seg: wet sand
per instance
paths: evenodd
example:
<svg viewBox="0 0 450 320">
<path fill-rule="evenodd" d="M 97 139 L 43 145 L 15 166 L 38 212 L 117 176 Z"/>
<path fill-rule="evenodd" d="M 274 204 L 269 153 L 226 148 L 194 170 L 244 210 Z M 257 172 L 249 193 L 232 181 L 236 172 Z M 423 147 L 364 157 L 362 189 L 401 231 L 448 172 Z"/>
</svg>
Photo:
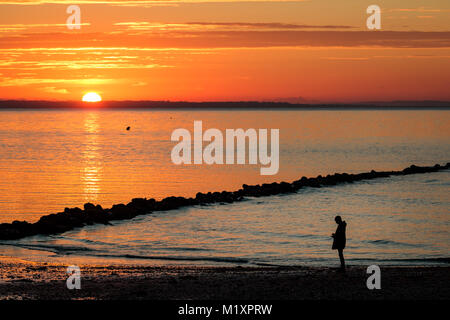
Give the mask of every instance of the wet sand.
<svg viewBox="0 0 450 320">
<path fill-rule="evenodd" d="M 323 299 L 368 300 L 378 299 L 399 300 L 448 300 L 450 296 L 450 266 L 421 266 L 415 267 L 381 266 L 381 290 L 368 290 L 366 286 L 366 266 L 350 266 L 345 274 L 331 267 L 210 267 L 188 266 L 168 266 L 80 265 L 81 273 L 81 290 L 70 290 L 66 288 L 67 265 L 35 262 L 0 256 L 0 300 L 22 300 L 26 299 L 37 300 L 192 300 L 319 300 Z"/>
</svg>

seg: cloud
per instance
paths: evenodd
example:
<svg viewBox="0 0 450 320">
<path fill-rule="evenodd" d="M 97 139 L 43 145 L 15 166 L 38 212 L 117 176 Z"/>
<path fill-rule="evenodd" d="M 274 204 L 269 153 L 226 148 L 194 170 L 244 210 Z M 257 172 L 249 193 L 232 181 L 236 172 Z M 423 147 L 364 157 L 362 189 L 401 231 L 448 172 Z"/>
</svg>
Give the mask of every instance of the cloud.
<svg viewBox="0 0 450 320">
<path fill-rule="evenodd" d="M 42 88 L 43 90 L 44 91 L 50 93 L 63 94 L 67 94 L 69 93 L 68 90 L 63 88 L 59 89 L 55 87 L 46 87 Z"/>
<path fill-rule="evenodd" d="M 0 83 L 0 87 L 17 86 L 31 85 L 38 84 L 54 84 L 61 83 L 65 84 L 88 85 L 94 85 L 115 83 L 119 81 L 115 79 L 100 79 L 96 78 L 84 79 L 61 79 L 39 78 L 31 78 L 21 79 L 8 77 L 4 77 Z"/>
<path fill-rule="evenodd" d="M 79 0 L 75 2 L 75 3 L 79 5 L 84 4 L 103 4 L 117 6 L 140 6 L 144 7 L 159 6 L 172 6 L 176 5 L 180 3 L 196 3 L 219 2 L 279 2 L 280 0 L 132 0 L 128 1 L 124 0 Z M 13 5 L 30 5 L 53 4 L 62 4 L 69 5 L 74 4 L 73 0 L 0 0 L 0 5 L 4 4 Z M 312 0 L 281 0 L 286 2 L 307 2 Z"/>
<path fill-rule="evenodd" d="M 38 45 L 53 47 L 85 47 L 89 48 L 96 47 L 132 47 L 150 50 L 163 49 L 200 49 L 256 47 L 291 47 L 295 46 L 316 47 L 385 47 L 408 48 L 443 48 L 450 47 L 450 32 L 387 31 L 348 31 L 344 30 L 336 31 L 325 30 L 317 31 L 293 30 L 246 30 L 242 31 L 230 30 L 195 31 L 187 30 L 150 33 L 122 34 L 88 33 L 81 34 L 61 33 L 41 33 L 14 35 L 0 37 L 0 48 L 31 48 Z"/>
<path fill-rule="evenodd" d="M 88 52 L 91 54 L 99 54 L 99 55 L 113 51 L 155 51 L 183 51 L 203 52 L 207 54 L 208 50 L 201 49 L 197 49 L 163 48 L 156 48 L 134 47 L 32 47 L 28 48 L 0 48 L 0 53 L 9 53 L 13 54 L 22 53 L 45 53 L 46 55 L 73 54 L 77 55 L 81 52 Z"/>
<path fill-rule="evenodd" d="M 130 54 L 122 48 L 83 48 L 84 50 L 78 50 L 81 48 L 51 48 L 56 50 L 50 50 L 50 48 L 45 48 L 22 49 L 17 48 L 15 49 L 0 49 L 0 70 L 30 71 L 45 70 L 54 70 L 52 69 L 62 70 L 109 69 L 140 69 L 169 68 L 174 66 L 164 63 L 156 63 L 153 58 L 141 54 L 137 51 Z"/>
<path fill-rule="evenodd" d="M 127 30 L 132 30 L 165 31 L 177 31 L 181 30 L 202 31 L 220 30 L 227 31 L 234 30 L 238 31 L 253 30 L 288 30 L 311 29 L 351 29 L 357 27 L 344 25 L 311 25 L 297 24 L 275 23 L 260 23 L 238 22 L 196 22 L 174 23 L 164 23 L 140 21 L 141 22 L 122 22 L 114 23 L 115 26 L 123 26 Z"/>
<path fill-rule="evenodd" d="M 143 81 L 138 81 L 140 82 L 133 83 L 132 86 L 135 87 L 140 87 L 148 85 L 148 83 Z"/>
<path fill-rule="evenodd" d="M 363 57 L 325 57 L 321 59 L 333 61 L 366 61 L 370 59 L 371 58 Z"/>
<path fill-rule="evenodd" d="M 325 57 L 319 58 L 323 60 L 336 61 L 365 61 L 377 59 L 402 59 L 400 60 L 409 59 L 446 59 L 450 58 L 450 56 L 448 55 L 425 54 L 424 54 L 410 54 L 406 55 L 374 55 L 362 57 L 339 57 L 335 56 Z"/>
<path fill-rule="evenodd" d="M 0 32 L 10 33 L 11 32 L 24 32 L 39 28 L 67 28 L 67 24 L 0 24 Z M 89 23 L 80 23 L 80 26 L 87 26 L 92 25 Z"/>
<path fill-rule="evenodd" d="M 387 11 L 394 12 L 411 12 L 430 13 L 449 12 L 450 12 L 450 10 L 446 9 L 437 9 L 424 7 L 420 7 L 418 8 L 400 8 L 390 9 Z"/>
<path fill-rule="evenodd" d="M 164 68 L 173 67 L 168 65 L 133 63 L 128 63 L 121 61 L 117 61 L 115 64 L 106 60 L 84 60 L 72 61 L 68 60 L 50 61 L 0 61 L 0 69 L 27 70 L 37 70 L 52 69 L 56 68 L 61 69 L 141 69 Z"/>
</svg>

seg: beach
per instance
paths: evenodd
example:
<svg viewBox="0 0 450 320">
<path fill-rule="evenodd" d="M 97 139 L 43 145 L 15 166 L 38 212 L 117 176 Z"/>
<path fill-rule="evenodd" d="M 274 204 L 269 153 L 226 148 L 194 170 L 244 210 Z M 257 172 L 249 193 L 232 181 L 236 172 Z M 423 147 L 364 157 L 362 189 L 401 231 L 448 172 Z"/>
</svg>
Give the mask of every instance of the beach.
<svg viewBox="0 0 450 320">
<path fill-rule="evenodd" d="M 51 263 L 34 262 L 10 257 L 0 257 L 0 300 L 25 300 L 324 300 L 448 300 L 450 296 L 450 266 L 381 266 L 381 290 L 369 290 L 366 285 L 366 281 L 369 276 L 366 272 L 367 266 L 349 266 L 346 273 L 340 273 L 337 268 L 300 266 L 284 267 L 226 267 L 186 266 L 95 265 L 80 265 L 81 277 L 81 289 L 68 290 L 66 286 L 67 265 Z"/>
</svg>

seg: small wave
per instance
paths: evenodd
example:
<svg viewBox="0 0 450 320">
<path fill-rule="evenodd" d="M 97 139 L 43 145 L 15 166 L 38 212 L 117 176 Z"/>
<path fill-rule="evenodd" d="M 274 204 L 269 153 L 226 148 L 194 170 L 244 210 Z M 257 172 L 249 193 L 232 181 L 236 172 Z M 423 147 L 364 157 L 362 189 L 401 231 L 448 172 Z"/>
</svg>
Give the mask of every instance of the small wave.
<svg viewBox="0 0 450 320">
<path fill-rule="evenodd" d="M 45 251 L 57 254 L 75 254 L 80 253 L 85 254 L 88 252 L 103 252 L 104 250 L 95 249 L 87 247 L 80 246 L 58 245 L 40 244 L 8 243 L 0 243 L 0 245 L 5 245 L 14 246 L 26 249 L 34 250 Z M 195 252 L 204 251 L 202 252 L 214 251 L 211 249 L 207 249 L 191 247 L 152 247 L 152 251 L 164 251 L 169 250 L 174 251 Z M 130 248 L 122 245 L 122 249 L 128 249 Z M 94 241 L 90 241 L 91 243 L 95 243 Z"/>
<path fill-rule="evenodd" d="M 0 243 L 0 245 L 14 246 L 32 250 L 37 250 L 50 252 L 58 254 L 65 253 L 63 254 L 68 254 L 72 253 L 81 252 L 95 251 L 96 250 L 90 248 L 84 247 L 65 246 L 57 245 L 26 244 L 18 243 Z"/>
<path fill-rule="evenodd" d="M 202 257 L 198 256 L 194 257 L 190 256 L 147 256 L 128 254 L 104 254 L 101 253 L 97 254 L 88 254 L 86 255 L 99 257 L 120 258 L 134 259 L 157 260 L 180 261 L 208 261 L 215 262 L 236 263 L 245 264 L 249 263 L 249 260 L 241 258 L 225 257 Z"/>
<path fill-rule="evenodd" d="M 210 252 L 215 250 L 211 248 L 207 248 L 187 247 L 183 247 L 163 246 L 155 246 L 151 244 L 149 245 L 141 246 L 138 248 L 143 249 L 141 248 L 148 249 L 154 251 L 163 251 L 167 250 L 174 251 L 197 251 Z M 129 247 L 124 247 L 127 248 L 131 248 Z"/>
<path fill-rule="evenodd" d="M 106 253 L 103 251 L 93 249 L 85 247 L 81 247 L 54 245 L 22 244 L 23 243 L 0 243 L 0 245 L 14 246 L 26 249 L 43 251 L 61 255 L 80 254 L 78 255 L 96 257 L 127 259 L 137 259 L 156 260 L 179 261 L 205 261 L 244 264 L 250 263 L 248 259 L 229 257 L 213 257 L 191 256 L 170 256 L 146 255 L 124 254 L 114 254 Z M 171 248 L 174 249 L 189 251 L 197 251 L 203 249 L 191 248 Z"/>
<path fill-rule="evenodd" d="M 369 240 L 364 242 L 377 245 L 392 245 L 397 246 L 416 247 L 421 247 L 425 246 L 421 244 L 416 244 L 401 242 L 391 240 L 387 240 L 382 239 L 378 240 Z"/>
<path fill-rule="evenodd" d="M 111 243 L 99 241 L 98 239 L 94 240 L 78 238 L 67 237 L 60 235 L 48 235 L 51 239 L 58 240 L 68 240 L 76 242 L 80 242 L 84 244 L 103 245 L 111 245 Z M 47 242 L 48 240 L 49 239 L 45 239 L 41 240 L 38 240 L 38 242 Z"/>
<path fill-rule="evenodd" d="M 389 262 L 396 263 L 421 263 L 419 264 L 428 263 L 449 264 L 450 264 L 450 257 L 439 257 L 435 258 L 414 258 L 392 259 L 382 259 L 360 258 L 353 258 L 349 260 L 352 261 L 379 261 L 389 263 Z"/>
</svg>

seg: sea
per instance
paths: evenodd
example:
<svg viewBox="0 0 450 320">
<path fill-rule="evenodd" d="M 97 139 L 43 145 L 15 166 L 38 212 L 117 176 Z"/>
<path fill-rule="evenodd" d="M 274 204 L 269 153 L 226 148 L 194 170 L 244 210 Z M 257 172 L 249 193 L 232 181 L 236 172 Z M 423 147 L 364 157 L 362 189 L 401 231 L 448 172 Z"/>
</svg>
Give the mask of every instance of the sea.
<svg viewBox="0 0 450 320">
<path fill-rule="evenodd" d="M 450 163 L 450 110 L 135 110 L 30 110 L 6 109 L 0 111 L 0 223 L 9 223 L 15 220 L 36 222 L 41 216 L 62 211 L 67 207 L 82 207 L 87 201 L 105 208 L 140 197 L 160 199 L 169 196 L 195 197 L 197 192 L 234 191 L 245 185 L 297 180 L 303 176 L 309 177 L 338 173 L 356 173 L 374 170 L 400 170 L 411 165 L 433 165 Z M 88 263 L 119 264 L 252 266 L 333 266 L 339 264 L 337 252 L 331 249 L 332 235 L 336 228 L 334 217 L 339 214 L 347 223 L 347 245 L 344 253 L 348 264 L 429 265 L 450 264 L 450 169 L 439 172 L 392 177 L 319 188 L 304 188 L 293 194 L 253 198 L 231 204 L 218 204 L 185 208 L 142 215 L 130 220 L 112 221 L 112 225 L 92 225 L 55 235 L 39 235 L 16 240 L 0 241 L 0 254 L 39 261 L 73 264 Z M 225 133 L 226 129 L 279 129 L 279 172 L 274 175 L 260 175 L 261 164 L 174 164 L 170 153 L 177 143 L 170 139 L 174 130 L 184 128 L 193 134 L 194 121 L 202 121 L 203 129 L 215 128 Z"/>
</svg>

